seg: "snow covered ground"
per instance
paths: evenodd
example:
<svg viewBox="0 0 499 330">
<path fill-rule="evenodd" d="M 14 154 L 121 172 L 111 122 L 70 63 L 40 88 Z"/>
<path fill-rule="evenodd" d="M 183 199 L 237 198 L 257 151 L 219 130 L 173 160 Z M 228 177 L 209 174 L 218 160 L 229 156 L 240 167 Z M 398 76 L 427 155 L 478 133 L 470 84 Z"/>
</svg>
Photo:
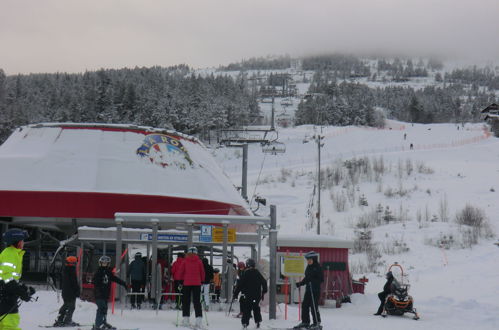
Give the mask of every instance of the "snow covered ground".
<svg viewBox="0 0 499 330">
<path fill-rule="evenodd" d="M 326 127 L 321 130 L 310 125 L 279 130 L 279 141 L 286 143 L 286 153 L 278 156 L 262 154 L 260 145 L 251 145 L 249 156 L 249 195 L 257 194 L 266 198 L 269 204 L 277 204 L 280 233 L 313 233 L 315 228 L 307 229 L 307 209 L 312 194 L 317 164 L 317 145 L 312 141 L 303 144 L 304 139 L 318 132 L 325 136 L 322 152 L 321 168 L 334 167 L 337 162 L 366 156 L 371 162 L 382 157 L 386 170 L 381 181 L 359 180 L 354 189 L 355 201 L 363 194 L 370 205 L 362 206 L 347 201 L 344 211 L 338 213 L 330 196 L 340 194 L 349 187 L 334 186 L 322 190 L 322 234 L 354 239 L 354 226 L 360 216 L 369 212 L 379 204 L 390 207 L 394 214 L 404 220 L 373 227 L 373 240 L 383 250 L 389 251 L 395 241 L 405 243 L 409 250 L 403 253 L 383 253 L 374 272 L 363 270 L 362 265 L 367 262 L 362 254 L 351 254 L 351 267 L 355 279 L 364 276 L 369 278 L 365 295 L 354 294 L 351 304 L 345 304 L 340 308 L 325 308 L 321 310 L 324 329 L 369 329 L 378 330 L 390 328 L 417 329 L 499 329 L 499 248 L 495 244 L 498 232 L 499 139 L 491 137 L 484 132 L 482 124 L 466 124 L 464 128 L 451 124 L 416 125 L 391 121 L 386 129 L 378 130 L 359 127 Z M 372 315 L 378 306 L 377 293 L 384 284 L 383 274 L 391 263 L 398 261 L 409 274 L 412 295 L 422 319 L 415 321 L 408 316 L 381 318 Z M 457 244 L 449 249 L 441 249 L 434 243 L 444 235 L 453 235 L 459 241 L 463 230 L 454 221 L 455 213 L 462 209 L 467 203 L 484 211 L 494 233 L 492 238 L 481 240 L 470 248 L 462 248 Z M 109 315 L 109 322 L 121 328 L 162 329 L 175 329 L 176 311 L 170 310 L 159 311 L 158 315 L 151 310 L 133 311 L 125 310 L 122 315 L 119 308 L 114 315 Z M 20 309 L 22 329 L 37 329 L 39 324 L 52 324 L 60 305 L 54 292 L 39 290 L 39 302 L 23 304 Z M 214 151 L 215 156 L 235 184 L 240 185 L 241 158 L 239 149 L 221 149 Z M 224 312 L 213 311 L 208 314 L 210 329 L 240 329 L 240 320 L 226 316 Z M 278 307 L 278 320 L 268 322 L 268 312 L 264 309 L 264 323 L 282 327 L 298 324 L 297 306 L 289 306 L 288 320 L 284 320 L 284 305 Z M 74 320 L 83 324 L 92 324 L 95 316 L 95 304 L 78 302 Z M 406 192 L 400 196 L 387 194 L 389 190 Z M 414 168 L 410 175 L 406 171 L 407 162 L 413 164 Z M 440 211 L 443 201 L 447 204 L 447 212 Z M 438 220 L 432 221 L 424 218 L 436 215 Z M 265 214 L 269 210 L 261 207 L 258 213 Z M 440 218 L 445 212 L 448 218 L 444 221 Z"/>
</svg>

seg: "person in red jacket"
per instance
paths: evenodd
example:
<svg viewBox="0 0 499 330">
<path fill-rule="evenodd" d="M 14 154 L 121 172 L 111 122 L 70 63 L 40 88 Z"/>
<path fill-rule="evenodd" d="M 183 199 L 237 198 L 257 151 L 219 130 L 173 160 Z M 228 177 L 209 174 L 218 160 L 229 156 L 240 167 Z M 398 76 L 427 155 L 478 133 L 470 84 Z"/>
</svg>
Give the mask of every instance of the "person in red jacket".
<svg viewBox="0 0 499 330">
<path fill-rule="evenodd" d="M 179 270 L 179 277 L 183 280 L 182 297 L 182 313 L 183 317 L 182 326 L 189 326 L 190 311 L 191 295 L 195 311 L 196 321 L 196 327 L 200 328 L 202 325 L 202 310 L 200 298 L 202 281 L 205 279 L 205 273 L 203 263 L 196 253 L 198 252 L 196 247 L 190 247 L 186 257 Z"/>
<path fill-rule="evenodd" d="M 179 273 L 180 267 L 184 260 L 185 254 L 183 253 L 177 253 L 177 258 L 175 262 L 174 261 L 171 268 L 171 272 L 174 282 L 174 289 L 176 294 L 178 294 L 177 296 L 176 303 L 176 307 L 179 311 L 181 308 L 181 299 L 180 294 L 182 291 L 182 279 L 179 275 Z"/>
</svg>

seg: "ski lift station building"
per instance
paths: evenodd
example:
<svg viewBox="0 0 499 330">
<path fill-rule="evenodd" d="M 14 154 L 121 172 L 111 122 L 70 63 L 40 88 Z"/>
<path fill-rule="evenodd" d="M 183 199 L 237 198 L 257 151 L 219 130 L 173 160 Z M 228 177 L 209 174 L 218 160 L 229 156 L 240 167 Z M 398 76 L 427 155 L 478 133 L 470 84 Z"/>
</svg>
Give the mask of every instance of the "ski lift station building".
<svg viewBox="0 0 499 330">
<path fill-rule="evenodd" d="M 0 221 L 8 224 L 40 227 L 69 233 L 74 232 L 75 226 L 92 226 L 103 227 L 114 226 L 115 212 L 122 212 L 233 215 L 251 215 L 247 204 L 201 142 L 195 138 L 170 130 L 130 125 L 56 123 L 46 123 L 19 127 L 0 147 Z M 236 225 L 236 230 L 254 230 L 253 226 Z"/>
<path fill-rule="evenodd" d="M 278 234 L 277 239 L 277 261 L 278 273 L 282 276 L 278 282 L 281 286 L 279 292 L 284 295 L 284 276 L 288 276 L 291 284 L 294 284 L 299 278 L 303 277 L 303 271 L 306 266 L 306 262 L 303 256 L 308 252 L 314 251 L 319 254 L 318 260 L 324 272 L 324 281 L 321 288 L 322 295 L 319 303 L 324 304 L 325 300 L 336 300 L 338 304 L 352 293 L 363 293 L 363 286 L 357 286 L 357 282 L 353 283 L 350 275 L 348 259 L 348 250 L 354 247 L 354 241 L 338 239 L 331 236 L 323 235 L 284 235 Z M 298 301 L 297 290 L 290 284 L 291 294 L 291 298 L 294 302 Z"/>
</svg>

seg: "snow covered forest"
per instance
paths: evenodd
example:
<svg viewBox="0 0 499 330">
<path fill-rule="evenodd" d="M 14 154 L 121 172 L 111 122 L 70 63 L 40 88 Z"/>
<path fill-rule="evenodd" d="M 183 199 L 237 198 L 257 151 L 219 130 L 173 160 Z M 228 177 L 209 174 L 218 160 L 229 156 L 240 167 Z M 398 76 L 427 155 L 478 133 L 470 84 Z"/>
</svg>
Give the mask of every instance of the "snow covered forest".
<svg viewBox="0 0 499 330">
<path fill-rule="evenodd" d="M 250 59 L 203 73 L 184 65 L 165 68 L 160 67 L 89 71 L 82 73 L 64 73 L 16 75 L 7 75 L 0 68 L 0 142 L 4 141 L 13 128 L 27 124 L 41 122 L 87 122 L 128 123 L 169 128 L 206 138 L 210 131 L 263 123 L 258 100 L 265 92 L 274 93 L 287 83 L 287 71 L 303 72 L 303 82 L 310 83 L 308 95 L 298 95 L 303 98 L 295 115 L 295 124 L 352 125 L 382 126 L 385 117 L 414 123 L 472 122 L 480 120 L 480 110 L 497 100 L 496 92 L 499 88 L 498 67 L 486 66 L 446 67 L 444 63 L 435 59 L 361 58 L 351 55 L 334 54 L 296 59 L 287 56 Z M 261 79 L 261 70 L 276 72 Z"/>
</svg>

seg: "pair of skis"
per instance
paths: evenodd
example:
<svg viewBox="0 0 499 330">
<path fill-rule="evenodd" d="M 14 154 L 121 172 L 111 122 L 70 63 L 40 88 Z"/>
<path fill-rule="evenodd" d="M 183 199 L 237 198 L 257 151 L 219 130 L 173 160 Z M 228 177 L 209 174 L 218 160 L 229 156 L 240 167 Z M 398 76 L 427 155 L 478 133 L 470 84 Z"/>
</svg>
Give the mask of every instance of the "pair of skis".
<svg viewBox="0 0 499 330">
<path fill-rule="evenodd" d="M 92 325 L 86 325 L 72 326 L 68 326 L 60 327 L 62 326 L 44 325 L 39 325 L 40 328 L 60 328 L 78 330 L 88 330 L 92 328 L 94 326 Z M 116 330 L 140 330 L 140 328 L 116 328 Z"/>
</svg>

